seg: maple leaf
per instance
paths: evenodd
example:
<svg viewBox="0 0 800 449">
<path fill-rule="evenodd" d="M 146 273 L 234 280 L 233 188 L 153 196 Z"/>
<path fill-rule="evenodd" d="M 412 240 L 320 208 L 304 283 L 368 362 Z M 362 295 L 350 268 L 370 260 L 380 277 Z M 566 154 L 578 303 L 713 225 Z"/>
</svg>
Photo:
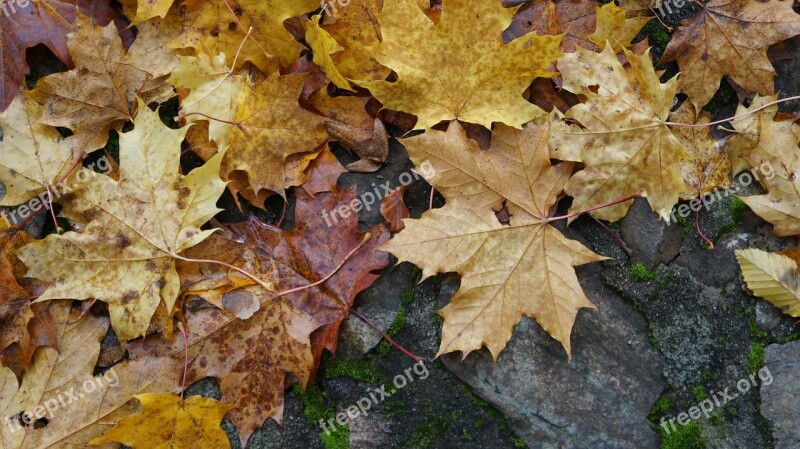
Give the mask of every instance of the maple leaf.
<svg viewBox="0 0 800 449">
<path fill-rule="evenodd" d="M 212 399 L 194 395 L 184 400 L 180 396 L 169 394 L 144 394 L 135 396 L 142 406 L 141 413 L 121 420 L 105 435 L 89 442 L 94 445 L 112 442 L 119 442 L 136 449 L 155 449 L 230 448 L 230 444 L 226 435 L 220 426 L 222 419 L 232 406 Z"/>
<path fill-rule="evenodd" d="M 77 68 L 68 72 L 55 74 L 41 79 L 32 94 L 45 107 L 40 122 L 53 126 L 62 126 L 73 130 L 80 149 L 86 153 L 103 147 L 107 141 L 109 130 L 120 128 L 125 122 L 133 120 L 137 104 L 136 95 L 150 78 L 149 74 L 128 62 L 122 42 L 113 24 L 102 27 L 93 24 L 90 19 L 80 16 L 77 22 L 78 30 L 70 34 L 68 40 L 69 50 Z"/>
<path fill-rule="evenodd" d="M 215 205 L 224 188 L 224 183 L 217 177 L 223 153 L 184 177 L 179 170 L 180 145 L 187 129 L 171 130 L 162 125 L 157 114 L 141 104 L 134 131 L 120 135 L 120 180 L 116 181 L 106 176 L 96 175 L 66 205 L 62 215 L 78 221 L 90 221 L 82 233 L 70 232 L 63 235 L 51 235 L 20 250 L 19 257 L 29 269 L 28 275 L 51 283 L 37 301 L 61 298 L 82 300 L 94 298 L 108 303 L 112 324 L 120 340 L 125 341 L 144 335 L 156 309 L 162 302 L 170 316 L 178 296 L 179 282 L 174 264 L 177 254 L 205 239 L 213 230 L 201 231 L 200 227 L 219 211 Z"/>
<path fill-rule="evenodd" d="M 508 42 L 533 31 L 539 34 L 549 34 L 553 35 L 565 33 L 559 49 L 564 52 L 574 52 L 576 48 L 580 47 L 599 52 L 607 40 L 613 42 L 616 52 L 622 47 L 630 48 L 632 41 L 641 29 L 650 19 L 645 17 L 625 18 L 625 10 L 612 3 L 600 6 L 596 2 L 589 0 L 545 0 L 525 3 L 516 13 L 510 25 L 503 33 L 504 40 Z"/>
<path fill-rule="evenodd" d="M 682 161 L 682 177 L 693 191 L 681 193 L 681 199 L 686 200 L 697 198 L 714 191 L 719 188 L 729 188 L 732 184 L 728 178 L 731 168 L 727 147 L 715 141 L 711 134 L 711 128 L 707 126 L 701 127 L 679 127 L 673 132 L 690 155 L 690 159 Z M 695 124 L 706 124 L 710 122 L 708 113 L 701 113 L 699 119 L 692 105 L 688 102 L 684 102 L 678 109 L 670 114 L 670 121 L 678 123 Z"/>
<path fill-rule="evenodd" d="M 564 191 L 575 199 L 570 211 L 581 210 L 596 206 L 642 191 L 646 192 L 652 209 L 668 220 L 670 211 L 686 187 L 681 175 L 680 161 L 691 159 L 680 142 L 671 132 L 666 121 L 677 87 L 675 77 L 662 86 L 655 72 L 648 52 L 640 56 L 624 49 L 631 66 L 630 72 L 624 69 L 611 47 L 607 46 L 601 54 L 580 48 L 574 53 L 565 54 L 558 63 L 567 90 L 587 97 L 586 103 L 575 105 L 567 111 L 566 117 L 580 123 L 582 127 L 555 121 L 551 133 L 550 144 L 553 149 L 552 155 L 555 159 L 584 162 L 585 168 L 570 179 Z M 624 216 L 630 203 L 605 208 L 591 213 L 597 217 L 610 221 L 616 221 Z"/>
<path fill-rule="evenodd" d="M 249 61 L 266 74 L 274 72 L 280 66 L 287 66 L 298 57 L 304 47 L 292 37 L 284 27 L 285 20 L 320 8 L 318 0 L 209 0 L 201 2 L 189 2 L 187 14 L 191 19 L 183 34 L 168 44 L 173 48 L 193 48 L 215 54 L 224 53 L 227 59 L 226 64 L 232 67 L 237 54 L 239 63 L 232 69 L 238 69 L 245 63 Z"/>
<path fill-rule="evenodd" d="M 109 3 L 90 0 L 50 0 L 26 2 L 24 7 L 20 1 L 16 5 L 6 2 L 3 14 L 0 14 L 0 30 L 3 30 L 3 38 L 0 42 L 0 67 L 2 67 L 2 78 L 0 78 L 0 111 L 5 110 L 17 95 L 29 70 L 25 60 L 25 50 L 39 44 L 45 44 L 60 59 L 68 65 L 72 63 L 67 47 L 67 33 L 74 28 L 74 22 L 78 13 L 93 17 L 103 26 L 116 20 L 119 30 L 125 29 L 126 25 Z M 131 35 L 125 32 L 126 38 Z"/>
<path fill-rule="evenodd" d="M 313 53 L 313 60 L 326 74 L 328 78 L 340 88 L 348 90 L 352 90 L 350 84 L 347 80 L 340 72 L 330 55 L 345 50 L 338 43 L 333 36 L 321 27 L 319 23 L 321 17 L 317 15 L 310 19 L 306 24 L 306 40 Z"/>
<path fill-rule="evenodd" d="M 398 256 L 399 261 L 409 261 L 421 267 L 425 277 L 441 272 L 457 272 L 462 276 L 460 289 L 449 305 L 438 312 L 444 319 L 440 354 L 461 350 L 463 356 L 486 345 L 495 360 L 510 339 L 514 327 L 524 315 L 532 317 L 571 355 L 570 333 L 579 309 L 593 306 L 582 291 L 572 267 L 604 259 L 577 242 L 566 238 L 546 221 L 572 171 L 572 162 L 550 166 L 546 135 L 549 127 L 545 124 L 530 124 L 518 131 L 500 124 L 494 129 L 490 151 L 483 151 L 466 134 L 459 122 L 452 122 L 446 132 L 432 131 L 404 140 L 412 161 L 418 166 L 428 160 L 437 173 L 429 182 L 446 198 L 445 207 L 426 212 L 419 220 L 404 220 L 406 228 L 382 248 Z M 510 214 L 510 226 L 500 223 L 494 213 L 505 202 Z"/>
<path fill-rule="evenodd" d="M 175 9 L 163 18 L 154 18 L 137 25 L 138 31 L 134 42 L 129 49 L 125 59 L 137 68 L 148 73 L 151 78 L 143 85 L 138 94 L 145 104 L 160 103 L 165 102 L 176 95 L 173 86 L 167 81 L 178 66 L 179 62 L 174 50 L 167 47 L 166 43 L 176 38 L 182 31 L 182 16 Z"/>
<path fill-rule="evenodd" d="M 245 321 L 233 320 L 238 311 L 225 312 L 206 309 L 199 311 L 200 327 L 194 327 L 195 332 L 205 333 L 203 343 L 190 343 L 191 361 L 188 373 L 189 383 L 210 376 L 219 378 L 223 399 L 237 407 L 228 415 L 236 425 L 243 443 L 268 417 L 282 423 L 283 391 L 289 384 L 285 377 L 292 372 L 304 389 L 321 359 L 323 349 L 335 352 L 339 325 L 347 316 L 355 296 L 378 277 L 371 272 L 383 268 L 388 262 L 388 255 L 373 251 L 389 238 L 388 230 L 381 226 L 371 231 L 375 236 L 332 277 L 319 286 L 276 298 L 272 292 L 253 285 L 226 292 L 221 302 L 250 302 L 254 297 L 262 308 Z M 351 203 L 356 197 L 353 189 L 341 191 L 336 186 L 336 179 L 343 169 L 329 151 L 324 151 L 309 169 L 312 180 L 308 184 L 322 191 L 312 196 L 305 188 L 297 190 L 295 228 L 289 231 L 253 221 L 228 225 L 232 235 L 215 235 L 186 252 L 189 257 L 214 259 L 245 268 L 284 291 L 310 285 L 328 274 L 364 239 L 355 213 L 339 219 L 329 227 L 320 211 L 337 209 Z M 183 279 L 190 285 L 203 278 L 220 280 L 211 288 L 224 288 L 232 283 L 230 270 L 216 265 L 206 266 L 199 274 L 196 268 L 182 262 L 178 265 Z M 194 291 L 199 297 L 208 298 L 208 292 Z M 191 353 L 193 346 L 198 346 L 199 354 Z M 211 298 L 218 293 L 211 290 Z M 190 319 L 189 330 L 194 328 Z"/>
<path fill-rule="evenodd" d="M 495 121 L 518 127 L 536 117 L 543 115 L 543 111 L 523 98 L 522 94 L 534 78 L 554 76 L 547 69 L 559 55 L 558 48 L 561 36 L 540 36 L 528 34 L 507 44 L 503 43 L 500 33 L 509 25 L 514 11 L 495 1 L 444 0 L 441 20 L 436 24 L 411 0 L 385 0 L 383 9 L 378 15 L 383 40 L 379 45 L 365 49 L 380 63 L 396 71 L 399 79 L 395 82 L 377 81 L 354 81 L 372 92 L 385 108 L 415 114 L 418 118 L 416 129 L 429 128 L 441 121 L 457 119 L 490 127 Z"/>
<path fill-rule="evenodd" d="M 296 153 L 312 151 L 328 139 L 323 126 L 324 118 L 301 108 L 298 101 L 308 74 L 293 74 L 282 76 L 276 72 L 256 89 L 245 89 L 239 98 L 234 121 L 236 125 L 228 125 L 227 141 L 229 148 L 222 166 L 224 176 L 228 178 L 233 171 L 241 171 L 247 174 L 247 186 L 258 195 L 263 189 L 285 195 L 286 170 L 284 164 L 288 156 Z"/>
<path fill-rule="evenodd" d="M 751 167 L 755 168 L 774 159 L 782 159 L 788 166 L 792 166 L 797 155 L 795 150 L 800 144 L 800 125 L 796 124 L 792 115 L 778 113 L 778 106 L 774 105 L 730 122 L 737 132 L 727 140 L 731 149 L 731 159 L 736 173 Z M 748 108 L 743 105 L 738 106 L 735 116 L 744 115 L 776 100 L 778 95 L 764 97 L 756 96 Z"/>
<path fill-rule="evenodd" d="M 800 317 L 800 278 L 797 271 L 797 262 L 792 258 L 782 254 L 771 253 L 756 249 L 745 249 L 735 251 L 747 287 L 756 295 L 766 300 L 790 316 Z"/>
<path fill-rule="evenodd" d="M 384 126 L 380 119 L 376 118 L 373 124 L 373 129 L 371 137 L 367 139 L 358 139 L 359 130 L 341 122 L 331 121 L 325 123 L 325 128 L 333 139 L 338 141 L 346 150 L 357 155 L 361 159 L 346 166 L 349 171 L 363 173 L 369 173 L 377 171 L 385 163 L 389 156 L 389 150 L 388 135 Z"/>
<path fill-rule="evenodd" d="M 172 5 L 175 0 L 139 0 L 135 16 L 130 23 L 133 25 L 139 25 L 144 22 L 155 17 L 165 18 Z"/>
<path fill-rule="evenodd" d="M 734 171 L 752 168 L 761 173 L 756 173 L 757 179 L 767 190 L 766 194 L 740 198 L 760 217 L 775 225 L 773 231 L 777 236 L 800 235 L 800 197 L 798 180 L 796 174 L 800 167 L 800 125 L 795 124 L 792 115 L 780 116 L 777 105 L 765 108 L 757 112 L 732 121 L 732 126 L 738 132 L 728 139 Z M 737 116 L 754 110 L 774 101 L 776 97 L 757 97 L 753 101 L 749 108 L 740 105 L 737 110 Z"/>
<path fill-rule="evenodd" d="M 16 257 L 14 253 L 18 247 L 23 246 L 33 239 L 24 232 L 12 234 L 5 233 L 0 236 L 0 330 L 0 353 L 12 344 L 29 338 L 27 327 L 28 323 L 34 315 L 30 307 L 29 295 L 17 282 L 14 267 Z"/>
<path fill-rule="evenodd" d="M 793 11 L 791 2 L 776 0 L 767 1 L 747 0 L 711 0 L 703 6 L 695 16 L 682 22 L 682 26 L 674 33 L 661 59 L 663 62 L 676 60 L 682 72 L 679 81 L 679 89 L 688 95 L 689 99 L 698 109 L 709 102 L 718 88 L 722 77 L 726 76 L 746 91 L 769 95 L 773 93 L 775 72 L 767 57 L 768 46 L 800 34 L 800 16 Z"/>
<path fill-rule="evenodd" d="M 240 96 L 249 88 L 247 79 L 242 75 L 234 74 L 226 65 L 226 56 L 221 53 L 214 57 L 202 52 L 195 56 L 179 56 L 179 65 L 171 75 L 168 82 L 172 84 L 177 88 L 188 90 L 188 94 L 181 98 L 182 111 L 198 113 L 201 115 L 190 115 L 186 117 L 187 122 L 208 121 L 208 138 L 217 144 L 218 148 L 226 148 L 229 128 L 223 121 L 232 122 L 236 117 Z M 212 117 L 219 120 L 210 120 L 206 117 Z"/>
<path fill-rule="evenodd" d="M 68 171 L 73 162 L 79 155 L 72 139 L 63 139 L 56 129 L 38 122 L 42 109 L 27 93 L 23 92 L 16 97 L 7 110 L 0 115 L 0 127 L 3 131 L 0 146 L 3 156 L 0 166 L 0 179 L 6 190 L 5 196 L 0 201 L 0 205 L 14 205 L 23 203 L 45 191 L 45 186 L 55 185 Z"/>
</svg>

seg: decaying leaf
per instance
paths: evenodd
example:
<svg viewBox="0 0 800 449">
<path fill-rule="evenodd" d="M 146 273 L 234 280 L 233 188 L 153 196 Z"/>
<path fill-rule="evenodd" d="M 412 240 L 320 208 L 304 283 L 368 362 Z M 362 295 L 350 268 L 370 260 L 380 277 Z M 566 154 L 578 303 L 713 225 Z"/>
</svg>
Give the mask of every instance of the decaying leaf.
<svg viewBox="0 0 800 449">
<path fill-rule="evenodd" d="M 172 5 L 175 0 L 139 0 L 136 14 L 131 23 L 135 25 L 138 25 L 152 18 L 156 17 L 165 18 Z"/>
<path fill-rule="evenodd" d="M 89 0 L 49 0 L 47 1 L 3 2 L 3 12 L 0 16 L 0 28 L 3 32 L 3 37 L 0 41 L 0 67 L 2 67 L 2 77 L 0 81 L 0 111 L 5 110 L 17 95 L 24 83 L 24 77 L 30 72 L 25 60 L 25 50 L 39 44 L 45 44 L 60 59 L 70 65 L 72 61 L 67 46 L 67 34 L 74 29 L 76 16 L 82 14 L 94 18 L 101 26 L 116 21 L 120 30 L 126 26 L 109 2 Z"/>
<path fill-rule="evenodd" d="M 346 167 L 350 172 L 367 173 L 378 171 L 389 157 L 389 150 L 388 135 L 384 126 L 380 119 L 375 118 L 372 135 L 369 139 L 359 139 L 359 130 L 344 123 L 333 121 L 325 122 L 325 128 L 330 136 L 351 153 L 355 153 L 361 160 L 350 164 Z"/>
<path fill-rule="evenodd" d="M 756 295 L 761 297 L 791 316 L 800 317 L 800 278 L 797 271 L 798 267 L 794 259 L 784 255 L 755 249 L 735 250 L 743 276 L 748 288 Z"/>
<path fill-rule="evenodd" d="M 14 266 L 16 259 L 15 253 L 17 248 L 33 240 L 24 232 L 12 234 L 5 233 L 0 236 L 0 353 L 12 344 L 29 338 L 27 327 L 28 323 L 34 315 L 30 307 L 29 295 L 17 282 Z"/>
<path fill-rule="evenodd" d="M 403 186 L 400 188 L 396 189 L 384 197 L 381 204 L 380 209 L 382 216 L 390 223 L 391 231 L 396 232 L 403 230 L 405 226 L 403 220 L 410 217 L 410 213 L 403 200 L 403 194 L 405 193 L 407 186 Z"/>
<path fill-rule="evenodd" d="M 568 111 L 565 117 L 579 122 L 582 127 L 555 121 L 551 133 L 550 144 L 553 149 L 552 155 L 555 159 L 584 162 L 585 168 L 572 177 L 566 187 L 565 192 L 574 197 L 571 212 L 604 204 L 642 191 L 646 193 L 652 209 L 668 221 L 670 211 L 686 188 L 681 175 L 680 160 L 689 160 L 689 155 L 667 126 L 666 122 L 677 87 L 675 78 L 662 85 L 654 70 L 649 52 L 639 56 L 625 49 L 625 54 L 631 65 L 630 71 L 625 70 L 610 47 L 606 47 L 602 54 L 579 48 L 575 53 L 567 53 L 558 61 L 558 67 L 563 76 L 565 89 L 587 97 L 587 102 L 573 106 Z M 625 203 L 592 212 L 596 217 L 615 222 L 624 216 L 631 203 Z"/>
<path fill-rule="evenodd" d="M 379 81 L 355 81 L 372 92 L 385 108 L 417 115 L 416 130 L 429 128 L 441 121 L 457 119 L 490 127 L 494 121 L 517 127 L 543 114 L 542 110 L 524 100 L 522 94 L 534 78 L 553 76 L 547 69 L 557 58 L 560 36 L 539 36 L 531 32 L 505 45 L 500 34 L 510 23 L 515 10 L 505 8 L 498 2 L 463 0 L 447 0 L 443 1 L 441 21 L 435 23 L 411 0 L 385 0 L 383 9 L 377 16 L 381 26 L 382 41 L 378 46 L 365 49 L 380 63 L 396 71 L 399 79 L 395 82 Z"/>
<path fill-rule="evenodd" d="M 313 11 L 320 6 L 318 0 L 208 0 L 187 2 L 187 14 L 191 19 L 183 34 L 169 44 L 173 48 L 192 48 L 200 52 L 204 51 L 214 55 L 224 53 L 226 57 L 226 65 L 230 67 L 237 61 L 235 69 L 241 68 L 244 63 L 250 62 L 267 74 L 273 73 L 279 66 L 287 66 L 298 57 L 303 48 L 284 27 L 284 22 L 290 18 Z"/>
<path fill-rule="evenodd" d="M 83 300 L 94 298 L 108 303 L 112 324 L 120 340 L 125 341 L 144 335 L 158 305 L 163 304 L 169 317 L 178 296 L 179 280 L 174 265 L 179 253 L 205 239 L 213 230 L 200 231 L 200 226 L 217 213 L 216 202 L 225 186 L 218 176 L 222 153 L 186 176 L 181 175 L 179 167 L 180 145 L 187 129 L 171 130 L 162 125 L 157 113 L 141 105 L 134 130 L 120 136 L 120 180 L 116 181 L 106 176 L 97 175 L 66 205 L 62 215 L 79 222 L 87 223 L 82 233 L 70 232 L 63 235 L 53 235 L 20 249 L 19 257 L 29 269 L 28 275 L 51 283 L 37 301 L 62 298 Z"/>
<path fill-rule="evenodd" d="M 106 434 L 91 441 L 90 444 L 97 445 L 110 442 L 118 442 L 135 449 L 193 449 L 210 448 L 221 449 L 230 448 L 230 444 L 226 435 L 220 426 L 222 419 L 232 406 L 212 399 L 194 395 L 184 400 L 180 396 L 169 394 L 144 394 L 136 396 L 142 407 L 141 413 L 121 420 Z"/>
<path fill-rule="evenodd" d="M 108 139 L 109 129 L 119 129 L 126 121 L 132 121 L 136 111 L 137 94 L 152 76 L 127 60 L 125 49 L 114 25 L 110 24 L 104 27 L 95 26 L 87 17 L 79 17 L 76 31 L 70 34 L 68 41 L 69 50 L 77 69 L 43 78 L 37 85 L 32 94 L 45 108 L 40 122 L 53 126 L 61 126 L 73 130 L 80 149 L 87 153 L 103 147 Z"/>
<path fill-rule="evenodd" d="M 7 110 L 0 115 L 0 127 L 2 134 L 0 141 L 0 151 L 3 155 L 0 161 L 0 181 L 5 187 L 5 196 L 0 199 L 0 205 L 16 205 L 27 201 L 45 191 L 45 186 L 55 185 L 68 171 L 74 160 L 82 156 L 75 147 L 73 138 L 63 139 L 55 128 L 39 123 L 42 109 L 28 94 L 23 92 L 16 97 Z"/>
<path fill-rule="evenodd" d="M 681 194 L 681 199 L 688 200 L 701 197 L 714 191 L 719 188 L 729 188 L 732 184 L 727 175 L 731 172 L 731 166 L 728 154 L 728 147 L 722 142 L 717 141 L 711 136 L 711 127 L 676 127 L 673 132 L 690 155 L 690 159 L 681 162 L 681 170 L 683 179 L 692 190 Z M 709 114 L 701 113 L 699 118 L 689 102 L 684 102 L 677 111 L 670 113 L 670 121 L 675 123 L 698 124 L 710 123 Z"/>
<path fill-rule="evenodd" d="M 546 34 L 555 35 L 565 33 L 560 48 L 563 52 L 573 52 L 579 47 L 599 52 L 604 46 L 606 41 L 612 42 L 616 52 L 622 47 L 629 48 L 633 39 L 650 18 L 641 17 L 625 18 L 625 10 L 612 3 L 601 5 L 591 0 L 537 0 L 526 3 L 517 11 L 509 28 L 504 31 L 503 36 L 507 42 L 534 31 L 541 35 Z"/>
<path fill-rule="evenodd" d="M 773 94 L 775 72 L 767 57 L 768 46 L 800 34 L 800 16 L 793 11 L 791 2 L 778 0 L 763 1 L 753 0 L 711 0 L 703 6 L 695 16 L 684 21 L 681 26 L 673 35 L 662 57 L 662 62 L 676 60 L 680 68 L 679 90 L 687 94 L 691 102 L 698 108 L 707 104 L 717 90 L 722 77 L 726 76 L 746 91 L 767 95 Z"/>
<path fill-rule="evenodd" d="M 530 124 L 520 131 L 501 125 L 495 127 L 491 149 L 485 152 L 469 139 L 459 123 L 453 121 L 446 132 L 432 131 L 404 140 L 410 156 L 417 165 L 429 160 L 437 174 L 429 181 L 446 199 L 445 207 L 428 211 L 418 220 L 404 220 L 406 228 L 383 247 L 403 261 L 409 261 L 421 267 L 425 277 L 442 272 L 461 273 L 461 287 L 449 305 L 439 312 L 444 318 L 440 354 L 461 350 L 464 356 L 486 345 L 495 360 L 510 339 L 513 329 L 523 316 L 533 317 L 571 355 L 570 334 L 579 309 L 593 306 L 585 296 L 572 267 L 604 259 L 578 242 L 566 238 L 546 221 L 572 171 L 573 163 L 550 165 L 547 143 L 548 124 Z M 503 206 L 504 200 L 510 213 L 510 225 L 501 224 L 494 213 Z"/>
</svg>

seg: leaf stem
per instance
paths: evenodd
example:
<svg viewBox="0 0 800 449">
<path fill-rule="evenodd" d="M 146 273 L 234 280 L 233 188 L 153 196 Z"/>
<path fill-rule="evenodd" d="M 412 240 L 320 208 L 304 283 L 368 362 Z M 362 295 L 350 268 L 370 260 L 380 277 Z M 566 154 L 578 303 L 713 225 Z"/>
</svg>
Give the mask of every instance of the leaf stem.
<svg viewBox="0 0 800 449">
<path fill-rule="evenodd" d="M 186 117 L 193 115 L 198 115 L 211 120 L 235 126 L 240 127 L 239 123 L 228 121 L 210 116 L 206 114 L 199 112 L 190 112 L 186 113 L 181 113 L 178 115 L 178 119 L 183 119 Z"/>
<path fill-rule="evenodd" d="M 187 380 L 188 367 L 189 359 L 188 344 L 186 331 L 183 323 L 179 321 L 178 326 L 181 332 L 183 338 L 185 353 L 184 368 L 182 384 L 181 393 L 181 402 L 183 403 L 185 395 L 186 386 Z"/>
<path fill-rule="evenodd" d="M 671 122 L 664 122 L 663 124 L 670 126 L 695 127 L 705 127 L 717 125 L 739 119 L 755 113 L 772 106 L 789 101 L 800 100 L 800 96 L 794 96 L 773 101 L 750 111 L 748 111 L 739 115 L 709 123 L 699 124 L 690 124 Z"/>
<path fill-rule="evenodd" d="M 364 315 L 355 309 L 351 307 L 349 309 L 350 313 L 354 315 L 360 319 L 365 323 L 374 329 L 389 343 L 400 351 L 407 356 L 416 362 L 424 361 L 425 359 L 414 354 L 395 341 L 385 332 L 376 325 Z"/>
<path fill-rule="evenodd" d="M 240 273 L 254 281 L 268 291 L 272 291 L 273 287 L 250 273 L 240 268 L 230 264 L 220 261 L 208 259 L 194 259 L 183 257 L 179 255 L 175 254 L 170 255 L 175 258 L 186 262 L 197 263 L 203 263 L 214 264 L 226 267 L 234 270 Z"/>
<path fill-rule="evenodd" d="M 606 231 L 614 240 L 622 251 L 626 253 L 629 257 L 632 256 L 633 252 L 607 225 L 600 220 L 595 217 L 590 215 L 590 217 Z"/>
<path fill-rule="evenodd" d="M 372 234 L 368 232 L 365 235 L 360 244 L 348 253 L 339 265 L 327 275 L 323 278 L 314 283 L 280 292 L 269 299 L 272 300 L 282 296 L 315 287 L 325 282 L 329 279 L 342 268 L 346 262 L 372 238 Z"/>
<path fill-rule="evenodd" d="M 712 241 L 707 238 L 702 231 L 699 224 L 699 210 L 696 210 L 695 219 L 695 223 L 696 229 L 699 235 L 708 245 L 710 250 L 714 250 L 714 245 Z"/>
<path fill-rule="evenodd" d="M 543 223 L 549 223 L 555 221 L 567 219 L 581 215 L 596 210 L 608 207 L 628 201 L 633 199 L 642 197 L 641 193 L 637 193 L 632 195 L 606 203 L 589 208 L 579 211 L 574 212 L 566 215 L 560 216 L 549 217 L 542 220 Z"/>
</svg>

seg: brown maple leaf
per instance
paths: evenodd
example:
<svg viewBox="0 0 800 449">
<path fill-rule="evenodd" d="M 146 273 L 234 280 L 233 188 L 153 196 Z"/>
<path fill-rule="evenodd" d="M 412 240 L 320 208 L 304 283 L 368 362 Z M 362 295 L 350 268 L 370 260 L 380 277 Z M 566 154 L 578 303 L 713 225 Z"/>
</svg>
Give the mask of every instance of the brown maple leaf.
<svg viewBox="0 0 800 449">
<path fill-rule="evenodd" d="M 22 7 L 20 2 L 3 2 L 3 10 L 0 16 L 0 29 L 4 33 L 0 42 L 0 67 L 2 67 L 2 77 L 0 81 L 0 111 L 5 110 L 19 91 L 29 70 L 25 60 L 25 50 L 39 44 L 45 44 L 54 54 L 68 65 L 73 64 L 67 46 L 67 33 L 75 28 L 74 22 L 78 13 L 92 17 L 103 26 L 114 20 L 121 31 L 128 27 L 108 2 L 89 0 L 49 0 L 43 1 L 23 2 L 27 5 Z M 123 31 L 125 42 L 131 43 L 132 37 L 131 31 Z"/>
<path fill-rule="evenodd" d="M 682 22 L 682 26 L 674 33 L 661 59 L 664 63 L 675 59 L 680 67 L 679 90 L 687 94 L 691 102 L 699 108 L 708 103 L 718 88 L 722 77 L 726 76 L 746 91 L 769 95 L 773 93 L 775 72 L 767 57 L 767 47 L 800 33 L 800 16 L 793 11 L 791 2 L 778 0 L 765 1 L 751 0 L 711 0 L 693 17 Z"/>
</svg>

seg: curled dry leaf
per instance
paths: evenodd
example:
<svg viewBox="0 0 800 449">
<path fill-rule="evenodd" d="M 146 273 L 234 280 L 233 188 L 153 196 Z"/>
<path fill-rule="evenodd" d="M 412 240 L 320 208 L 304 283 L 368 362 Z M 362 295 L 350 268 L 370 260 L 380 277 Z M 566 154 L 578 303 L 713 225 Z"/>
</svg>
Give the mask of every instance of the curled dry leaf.
<svg viewBox="0 0 800 449">
<path fill-rule="evenodd" d="M 165 305 L 167 315 L 171 317 L 179 289 L 179 280 L 174 265 L 175 258 L 181 252 L 205 239 L 213 230 L 201 232 L 200 227 L 218 212 L 216 202 L 225 186 L 218 176 L 222 153 L 186 176 L 181 175 L 179 166 L 180 144 L 187 130 L 169 130 L 161 122 L 157 114 L 140 105 L 142 109 L 136 120 L 134 130 L 120 137 L 121 156 L 119 181 L 97 174 L 66 204 L 62 215 L 78 222 L 88 223 L 82 233 L 70 232 L 63 235 L 53 235 L 19 249 L 18 256 L 30 270 L 27 275 L 51 283 L 37 301 L 61 298 L 83 300 L 93 298 L 108 303 L 112 324 L 120 340 L 125 341 L 144 335 L 158 305 Z"/>
<path fill-rule="evenodd" d="M 403 261 L 409 261 L 421 267 L 425 277 L 444 272 L 461 273 L 461 286 L 451 303 L 439 312 L 444 319 L 439 355 L 460 350 L 464 357 L 486 345 L 495 360 L 511 338 L 513 329 L 523 316 L 533 317 L 571 355 L 570 334 L 579 309 L 593 306 L 582 291 L 573 267 L 604 259 L 576 241 L 565 238 L 547 219 L 572 171 L 573 163 L 550 164 L 547 142 L 548 124 L 530 123 L 520 131 L 499 124 L 495 129 L 490 150 L 484 151 L 468 138 L 459 122 L 452 122 L 446 132 L 432 131 L 404 140 L 410 156 L 417 165 L 427 161 L 436 169 L 436 175 L 428 180 L 446 199 L 445 207 L 428 211 L 419 220 L 405 220 L 406 228 L 383 247 Z M 505 204 L 510 214 L 509 225 L 501 223 L 495 214 Z"/>
<path fill-rule="evenodd" d="M 379 170 L 389 157 L 389 148 L 388 135 L 384 126 L 380 119 L 375 118 L 371 137 L 364 139 L 360 130 L 343 123 L 335 121 L 325 122 L 325 128 L 330 136 L 351 153 L 355 153 L 361 160 L 345 166 L 350 172 L 369 173 Z"/>
<path fill-rule="evenodd" d="M 403 222 L 404 219 L 409 218 L 410 214 L 408 209 L 404 203 L 403 198 L 403 194 L 405 193 L 407 186 L 402 186 L 384 197 L 380 207 L 380 211 L 383 217 L 390 223 L 391 231 L 396 232 L 403 230 L 405 226 Z"/>
</svg>

